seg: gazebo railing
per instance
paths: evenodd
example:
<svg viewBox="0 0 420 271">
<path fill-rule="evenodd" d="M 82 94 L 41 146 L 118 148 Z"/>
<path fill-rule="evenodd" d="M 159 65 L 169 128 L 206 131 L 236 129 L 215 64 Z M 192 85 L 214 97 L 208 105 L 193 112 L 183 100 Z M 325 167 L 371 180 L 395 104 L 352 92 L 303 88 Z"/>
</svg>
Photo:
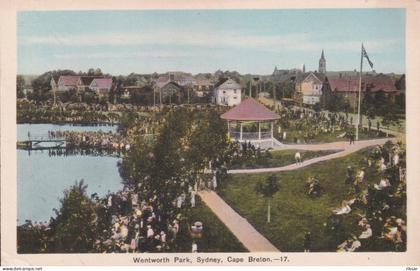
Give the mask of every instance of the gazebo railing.
<svg viewBox="0 0 420 271">
<path fill-rule="evenodd" d="M 243 132 L 242 135 L 242 140 L 259 140 L 259 133 L 257 132 Z M 261 139 L 271 139 L 271 132 L 261 132 Z M 240 140 L 240 132 L 230 132 L 230 136 L 235 139 Z"/>
</svg>

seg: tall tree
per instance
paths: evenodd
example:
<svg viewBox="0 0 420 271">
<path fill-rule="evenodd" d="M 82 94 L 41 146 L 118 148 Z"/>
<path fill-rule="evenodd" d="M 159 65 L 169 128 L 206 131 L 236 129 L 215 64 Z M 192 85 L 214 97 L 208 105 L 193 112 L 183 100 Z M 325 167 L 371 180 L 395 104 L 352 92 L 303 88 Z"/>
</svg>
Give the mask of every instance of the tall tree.
<svg viewBox="0 0 420 271">
<path fill-rule="evenodd" d="M 87 184 L 86 186 L 82 180 L 64 192 L 64 197 L 60 200 L 61 206 L 56 219 L 56 222 L 52 228 L 55 240 L 55 252 L 76 252 L 80 253 L 92 251 L 98 233 L 96 230 L 95 222 L 96 216 L 93 202 L 88 197 L 86 194 Z"/>
<path fill-rule="evenodd" d="M 267 217 L 267 222 L 270 223 L 271 219 L 271 201 L 274 194 L 278 192 L 279 188 L 277 176 L 273 174 L 274 175 L 271 175 L 266 179 L 257 183 L 255 187 L 255 191 L 260 194 L 265 198 L 268 200 Z"/>
</svg>

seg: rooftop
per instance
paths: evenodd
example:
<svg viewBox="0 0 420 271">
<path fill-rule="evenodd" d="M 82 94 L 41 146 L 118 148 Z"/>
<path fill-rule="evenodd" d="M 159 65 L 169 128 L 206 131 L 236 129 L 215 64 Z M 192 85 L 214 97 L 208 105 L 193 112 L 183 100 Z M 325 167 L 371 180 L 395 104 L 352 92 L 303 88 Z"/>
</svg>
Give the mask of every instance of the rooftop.
<svg viewBox="0 0 420 271">
<path fill-rule="evenodd" d="M 279 115 L 271 111 L 259 102 L 252 98 L 248 98 L 240 103 L 240 104 L 221 115 L 221 119 L 232 120 L 241 120 L 258 121 L 275 120 L 280 118 Z"/>
</svg>

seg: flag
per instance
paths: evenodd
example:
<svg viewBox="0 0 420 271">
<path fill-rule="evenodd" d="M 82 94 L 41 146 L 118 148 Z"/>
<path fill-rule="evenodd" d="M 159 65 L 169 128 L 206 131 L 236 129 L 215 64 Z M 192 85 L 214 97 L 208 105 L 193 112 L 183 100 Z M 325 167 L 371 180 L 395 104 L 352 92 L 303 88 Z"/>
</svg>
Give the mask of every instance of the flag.
<svg viewBox="0 0 420 271">
<path fill-rule="evenodd" d="M 363 58 L 364 56 L 367 60 L 371 68 L 373 69 L 373 64 L 369 58 L 365 49 L 362 43 L 362 50 Z"/>
</svg>

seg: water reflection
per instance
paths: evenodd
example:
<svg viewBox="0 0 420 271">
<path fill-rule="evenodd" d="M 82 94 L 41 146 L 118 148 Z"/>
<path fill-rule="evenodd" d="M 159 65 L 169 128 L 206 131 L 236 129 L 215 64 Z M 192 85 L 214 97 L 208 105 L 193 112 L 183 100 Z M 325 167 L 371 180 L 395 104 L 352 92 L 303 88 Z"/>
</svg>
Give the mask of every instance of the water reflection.
<svg viewBox="0 0 420 271">
<path fill-rule="evenodd" d="M 116 192 L 122 188 L 121 179 L 118 172 L 117 164 L 120 159 L 118 152 L 110 152 L 106 150 L 98 150 L 76 149 L 71 150 L 61 149 L 35 151 L 17 150 L 17 185 L 18 225 L 23 224 L 27 218 L 33 221 L 46 221 L 55 213 L 51 210 L 60 206 L 59 199 L 63 197 L 63 191 L 67 189 L 77 181 L 83 179 L 88 186 L 87 193 L 90 195 L 96 193 L 100 196 L 104 196 L 109 192 Z M 115 133 L 116 127 L 108 126 L 97 126 L 93 127 L 79 126 L 70 126 L 64 127 L 60 125 L 32 124 L 18 124 L 18 137 L 22 135 L 26 136 L 29 126 L 31 134 L 40 133 L 45 132 L 48 136 L 48 130 L 55 130 L 59 129 L 64 130 L 71 127 L 78 129 L 84 128 L 91 132 L 94 129 L 102 129 L 107 128 Z"/>
</svg>

